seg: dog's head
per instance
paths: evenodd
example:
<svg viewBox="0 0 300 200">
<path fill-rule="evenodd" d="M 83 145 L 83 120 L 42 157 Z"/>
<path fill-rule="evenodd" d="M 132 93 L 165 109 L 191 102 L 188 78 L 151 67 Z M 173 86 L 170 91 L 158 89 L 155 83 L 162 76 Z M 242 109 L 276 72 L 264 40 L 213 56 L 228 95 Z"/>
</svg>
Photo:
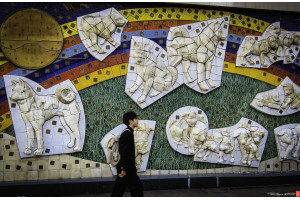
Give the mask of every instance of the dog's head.
<svg viewBox="0 0 300 200">
<path fill-rule="evenodd" d="M 260 143 L 261 139 L 265 136 L 265 131 L 262 129 L 258 127 L 254 126 L 253 125 L 250 129 L 250 133 L 255 143 Z"/>
<path fill-rule="evenodd" d="M 33 96 L 33 92 L 29 85 L 21 79 L 19 79 L 19 82 L 17 82 L 13 80 L 11 81 L 12 85 L 12 91 L 10 96 L 9 97 L 10 100 L 14 101 L 18 101 L 26 99 Z"/>
<path fill-rule="evenodd" d="M 274 24 L 272 24 L 268 30 L 269 35 L 278 36 L 280 35 L 281 31 L 280 27 Z"/>
<path fill-rule="evenodd" d="M 123 18 L 121 14 L 113 9 L 112 9 L 110 14 L 112 19 L 116 25 L 117 26 L 122 26 L 126 24 L 126 20 Z"/>
<path fill-rule="evenodd" d="M 270 36 L 269 38 L 268 36 L 267 42 L 268 40 L 269 47 L 273 49 L 277 49 L 279 45 L 278 44 L 278 37 L 276 36 Z"/>
<path fill-rule="evenodd" d="M 149 52 L 150 52 L 150 44 L 144 44 L 140 42 L 134 41 L 133 47 L 134 45 L 133 52 L 133 57 L 135 58 L 135 62 L 139 65 L 143 65 L 146 60 L 147 60 Z"/>
<path fill-rule="evenodd" d="M 300 45 L 300 34 L 298 33 L 294 33 L 292 34 L 293 40 L 293 44 L 298 45 Z"/>
<path fill-rule="evenodd" d="M 291 144 L 292 142 L 293 133 L 291 129 L 283 129 L 283 130 L 275 134 L 278 135 L 279 138 L 282 143 Z"/>
<path fill-rule="evenodd" d="M 295 93 L 295 91 L 293 85 L 290 83 L 286 83 L 283 85 L 283 89 L 286 97 L 291 95 Z"/>
<path fill-rule="evenodd" d="M 222 23 L 218 21 L 217 21 L 214 26 L 214 29 L 213 30 L 216 35 L 219 41 L 220 40 L 226 40 L 227 38 L 227 37 L 224 32 L 222 28 L 222 24 L 224 23 Z"/>
</svg>

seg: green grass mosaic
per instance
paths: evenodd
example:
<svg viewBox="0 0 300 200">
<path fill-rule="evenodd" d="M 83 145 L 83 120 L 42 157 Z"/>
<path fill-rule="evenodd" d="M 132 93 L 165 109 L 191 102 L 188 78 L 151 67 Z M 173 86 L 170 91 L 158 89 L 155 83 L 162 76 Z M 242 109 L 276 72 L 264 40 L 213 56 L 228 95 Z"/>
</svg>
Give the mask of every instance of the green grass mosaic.
<svg viewBox="0 0 300 200">
<path fill-rule="evenodd" d="M 84 147 L 82 152 L 71 154 L 74 156 L 98 162 L 106 163 L 104 152 L 101 147 L 100 142 L 103 137 L 112 129 L 122 123 L 122 117 L 123 113 L 129 110 L 133 110 L 138 114 L 140 119 L 149 120 L 153 120 L 157 122 L 147 169 L 173 170 L 194 169 L 205 169 L 212 168 L 227 167 L 227 165 L 194 162 L 192 156 L 187 156 L 177 153 L 170 147 L 165 132 L 167 120 L 174 111 L 185 106 L 194 106 L 204 110 L 208 118 L 211 129 L 231 126 L 237 123 L 242 116 L 253 120 L 259 123 L 266 128 L 269 132 L 268 138 L 263 155 L 262 160 L 266 160 L 277 156 L 276 144 L 274 134 L 274 128 L 285 124 L 294 123 L 299 123 L 300 112 L 289 116 L 280 117 L 270 116 L 255 110 L 249 106 L 256 94 L 276 87 L 252 78 L 224 72 L 223 74 L 221 87 L 205 95 L 198 93 L 184 85 L 178 88 L 143 110 L 138 107 L 124 92 L 126 76 L 123 76 L 106 81 L 79 91 L 85 111 L 86 121 L 86 135 Z M 12 135 L 14 135 L 12 126 L 3 131 Z"/>
</svg>

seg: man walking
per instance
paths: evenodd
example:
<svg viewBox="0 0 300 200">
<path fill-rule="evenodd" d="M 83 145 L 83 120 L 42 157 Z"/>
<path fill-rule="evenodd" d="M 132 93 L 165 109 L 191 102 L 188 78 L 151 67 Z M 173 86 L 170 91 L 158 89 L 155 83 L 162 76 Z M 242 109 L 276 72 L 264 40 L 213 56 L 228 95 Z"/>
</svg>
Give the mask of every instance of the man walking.
<svg viewBox="0 0 300 200">
<path fill-rule="evenodd" d="M 131 196 L 137 197 L 140 196 L 144 196 L 143 191 L 143 186 L 137 174 L 135 163 L 135 147 L 133 129 L 138 126 L 138 122 L 137 115 L 133 112 L 128 112 L 123 115 L 123 122 L 127 127 L 120 136 L 119 141 L 119 148 L 120 160 L 116 167 L 117 169 L 117 177 L 115 181 L 115 185 L 111 197 L 121 197 L 124 193 L 128 186 Z"/>
</svg>

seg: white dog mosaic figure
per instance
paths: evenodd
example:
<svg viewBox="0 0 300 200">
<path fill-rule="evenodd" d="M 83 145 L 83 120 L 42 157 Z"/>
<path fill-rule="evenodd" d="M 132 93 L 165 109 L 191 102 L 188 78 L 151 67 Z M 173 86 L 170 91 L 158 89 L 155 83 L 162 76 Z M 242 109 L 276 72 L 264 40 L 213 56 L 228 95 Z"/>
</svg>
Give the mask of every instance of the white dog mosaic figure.
<svg viewBox="0 0 300 200">
<path fill-rule="evenodd" d="M 87 44 L 91 49 L 92 51 L 96 51 L 100 54 L 102 54 L 106 53 L 106 51 L 98 46 L 98 36 L 101 37 L 100 44 L 101 45 L 102 45 L 107 41 L 114 46 L 118 43 L 110 36 L 116 31 L 117 27 L 120 27 L 126 24 L 127 22 L 120 13 L 119 13 L 113 9 L 112 9 L 110 14 L 107 16 L 100 16 L 100 14 L 91 14 L 85 15 L 81 18 L 80 23 L 81 28 L 84 36 L 86 38 Z"/>
<path fill-rule="evenodd" d="M 80 110 L 75 98 L 76 95 L 69 86 L 65 85 L 61 85 L 56 88 L 55 95 L 47 95 L 45 96 L 41 95 L 37 95 L 33 90 L 26 82 L 19 78 L 19 82 L 12 80 L 12 91 L 9 97 L 10 100 L 17 103 L 21 112 L 21 116 L 26 126 L 27 142 L 27 147 L 23 151 L 24 154 L 28 155 L 32 154 L 34 143 L 35 137 L 37 141 L 37 150 L 34 151 L 34 155 L 37 156 L 42 155 L 43 151 L 43 124 L 48 120 L 58 115 L 62 125 L 66 129 L 70 136 L 70 142 L 67 147 L 71 148 L 74 147 L 74 151 L 80 151 L 80 147 L 81 137 L 79 131 L 79 122 Z"/>
<path fill-rule="evenodd" d="M 202 91 L 208 91 L 209 89 L 208 85 L 204 82 L 207 82 L 211 88 L 215 88 L 217 86 L 211 78 L 212 63 L 214 59 L 218 43 L 222 40 L 228 39 L 222 29 L 222 23 L 218 21 L 210 23 L 207 27 L 206 26 L 203 30 L 199 35 L 194 37 L 190 37 L 189 32 L 185 28 L 181 27 L 176 28 L 172 31 L 170 48 L 169 46 L 168 49 L 169 65 L 175 67 L 182 62 L 183 68 L 183 73 L 188 81 L 189 82 L 193 82 L 193 81 L 189 74 L 190 62 L 195 62 L 197 64 L 198 83 Z"/>
<path fill-rule="evenodd" d="M 144 43 L 134 41 L 133 44 L 134 47 L 133 52 L 133 56 L 135 61 L 137 77 L 133 86 L 129 90 L 130 93 L 134 93 L 143 83 L 143 90 L 142 95 L 138 98 L 138 102 L 141 103 L 145 102 L 147 96 L 151 88 L 156 89 L 150 93 L 150 97 L 154 97 L 164 91 L 169 91 L 176 81 L 178 76 L 178 73 L 175 67 L 167 67 L 161 60 L 157 58 L 151 50 L 151 46 L 148 44 L 142 44 Z"/>
</svg>

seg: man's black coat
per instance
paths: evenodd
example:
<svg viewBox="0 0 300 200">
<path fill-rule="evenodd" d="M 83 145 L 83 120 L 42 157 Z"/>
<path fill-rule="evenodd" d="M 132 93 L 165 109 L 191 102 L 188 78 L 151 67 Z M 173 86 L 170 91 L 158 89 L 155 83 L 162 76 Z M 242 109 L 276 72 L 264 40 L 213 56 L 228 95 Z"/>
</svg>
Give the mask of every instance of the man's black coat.
<svg viewBox="0 0 300 200">
<path fill-rule="evenodd" d="M 135 164 L 135 150 L 134 137 L 133 130 L 129 125 L 124 132 L 121 135 L 119 139 L 119 148 L 120 160 L 118 164 L 117 165 L 117 173 L 120 174 L 122 170 L 126 172 L 126 174 L 130 174 L 135 173 L 137 172 Z"/>
</svg>

